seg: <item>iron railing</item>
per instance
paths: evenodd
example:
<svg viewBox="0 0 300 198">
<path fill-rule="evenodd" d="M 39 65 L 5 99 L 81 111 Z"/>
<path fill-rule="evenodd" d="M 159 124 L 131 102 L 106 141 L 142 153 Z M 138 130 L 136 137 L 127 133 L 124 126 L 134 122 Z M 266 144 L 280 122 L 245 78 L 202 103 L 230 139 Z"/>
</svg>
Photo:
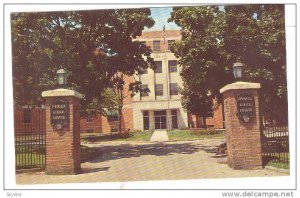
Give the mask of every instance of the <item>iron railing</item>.
<svg viewBox="0 0 300 198">
<path fill-rule="evenodd" d="M 264 164 L 266 164 L 271 161 L 289 164 L 290 155 L 289 154 L 289 141 L 288 120 L 286 112 L 282 113 L 276 111 L 272 108 L 265 104 L 261 104 L 262 125 L 261 130 L 262 151 L 262 155 Z"/>
<path fill-rule="evenodd" d="M 288 127 L 286 126 L 264 126 L 262 133 L 262 154 L 263 160 L 265 164 L 271 161 L 279 162 L 284 163 L 289 163 L 289 136 Z"/>
<path fill-rule="evenodd" d="M 30 119 L 27 119 L 26 123 L 24 123 L 24 115 L 22 111 L 16 112 L 15 110 L 15 118 L 14 122 L 15 128 L 15 159 L 16 169 L 45 168 L 46 150 L 45 145 L 46 147 L 45 128 L 45 109 L 37 108 L 30 111 Z"/>
</svg>

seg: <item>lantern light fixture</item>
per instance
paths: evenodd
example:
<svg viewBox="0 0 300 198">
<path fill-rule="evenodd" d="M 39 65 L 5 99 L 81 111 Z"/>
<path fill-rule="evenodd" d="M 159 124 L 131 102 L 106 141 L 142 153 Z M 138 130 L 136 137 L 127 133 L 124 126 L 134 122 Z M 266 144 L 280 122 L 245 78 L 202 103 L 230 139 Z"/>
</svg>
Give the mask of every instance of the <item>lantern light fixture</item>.
<svg viewBox="0 0 300 198">
<path fill-rule="evenodd" d="M 66 72 L 64 69 L 59 69 L 56 74 L 57 74 L 57 83 L 60 88 L 64 88 L 65 87 L 67 83 Z"/>
<path fill-rule="evenodd" d="M 242 79 L 243 75 L 243 69 L 244 65 L 240 62 L 236 62 L 235 64 L 234 62 L 233 68 L 233 72 L 235 79 Z"/>
</svg>

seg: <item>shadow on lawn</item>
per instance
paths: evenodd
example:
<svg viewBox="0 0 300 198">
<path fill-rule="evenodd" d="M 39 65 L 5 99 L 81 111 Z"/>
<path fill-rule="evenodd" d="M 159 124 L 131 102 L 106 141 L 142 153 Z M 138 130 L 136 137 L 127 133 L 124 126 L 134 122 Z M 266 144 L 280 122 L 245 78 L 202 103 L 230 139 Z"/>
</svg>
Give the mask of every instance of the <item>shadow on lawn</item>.
<svg viewBox="0 0 300 198">
<path fill-rule="evenodd" d="M 98 156 L 88 162 L 95 163 L 105 161 L 118 159 L 125 158 L 139 157 L 144 155 L 165 156 L 177 154 L 192 154 L 201 150 L 202 150 L 208 153 L 217 154 L 218 150 L 216 146 L 205 146 L 198 144 L 198 145 L 191 143 L 168 144 L 160 143 L 155 144 L 135 145 L 127 144 L 119 146 L 102 146 L 97 148 L 97 154 Z"/>
</svg>

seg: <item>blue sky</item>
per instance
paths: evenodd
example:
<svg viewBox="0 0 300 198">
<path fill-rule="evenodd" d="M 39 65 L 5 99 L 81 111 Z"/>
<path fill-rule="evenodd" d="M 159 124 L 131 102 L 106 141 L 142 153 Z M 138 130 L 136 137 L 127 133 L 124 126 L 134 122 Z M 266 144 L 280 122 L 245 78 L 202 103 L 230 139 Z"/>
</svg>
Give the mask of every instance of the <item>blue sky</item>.
<svg viewBox="0 0 300 198">
<path fill-rule="evenodd" d="M 167 22 L 168 18 L 170 18 L 171 15 L 170 14 L 172 10 L 172 7 L 164 7 L 160 8 L 150 8 L 151 11 L 151 15 L 155 22 L 154 26 L 152 28 L 148 29 L 147 27 L 144 31 L 151 31 L 158 30 L 162 30 L 164 25 L 166 26 L 166 30 L 169 30 L 180 29 L 175 23 L 171 22 L 169 23 Z"/>
<path fill-rule="evenodd" d="M 171 15 L 170 13 L 172 12 L 172 7 L 161 7 L 159 8 L 150 8 L 151 12 L 151 15 L 155 22 L 154 26 L 149 29 L 147 28 L 144 29 L 144 31 L 151 31 L 158 30 L 162 30 L 164 25 L 166 26 L 166 30 L 174 30 L 174 29 L 178 30 L 181 28 L 178 26 L 173 22 L 167 23 L 169 22 L 167 22 Z M 223 5 L 219 6 L 219 7 L 221 11 L 225 11 Z"/>
</svg>

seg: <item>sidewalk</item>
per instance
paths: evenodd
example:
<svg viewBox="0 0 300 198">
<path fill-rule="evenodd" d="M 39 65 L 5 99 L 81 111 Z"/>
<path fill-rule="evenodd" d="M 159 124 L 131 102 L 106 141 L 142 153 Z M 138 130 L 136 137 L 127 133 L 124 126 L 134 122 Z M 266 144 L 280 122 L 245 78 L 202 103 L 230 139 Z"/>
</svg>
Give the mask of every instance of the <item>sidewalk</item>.
<svg viewBox="0 0 300 198">
<path fill-rule="evenodd" d="M 155 130 L 150 139 L 151 142 L 159 142 L 168 141 L 169 139 L 167 133 L 167 131 L 165 130 Z"/>
<path fill-rule="evenodd" d="M 96 157 L 91 160 L 81 164 L 82 169 L 82 173 L 77 175 L 47 175 L 43 172 L 29 173 L 22 173 L 16 174 L 16 180 L 17 184 L 36 184 L 75 183 L 108 182 L 143 181 L 156 180 L 176 180 L 197 179 L 220 178 L 264 177 L 273 176 L 285 176 L 289 175 L 289 171 L 279 171 L 275 168 L 271 169 L 247 170 L 235 170 L 230 168 L 227 164 L 219 163 L 222 158 L 216 155 L 217 147 L 222 140 L 220 139 L 204 139 L 202 140 L 179 142 L 155 142 L 144 144 L 131 144 L 107 145 L 99 144 L 90 146 L 97 146 L 99 151 Z"/>
</svg>

